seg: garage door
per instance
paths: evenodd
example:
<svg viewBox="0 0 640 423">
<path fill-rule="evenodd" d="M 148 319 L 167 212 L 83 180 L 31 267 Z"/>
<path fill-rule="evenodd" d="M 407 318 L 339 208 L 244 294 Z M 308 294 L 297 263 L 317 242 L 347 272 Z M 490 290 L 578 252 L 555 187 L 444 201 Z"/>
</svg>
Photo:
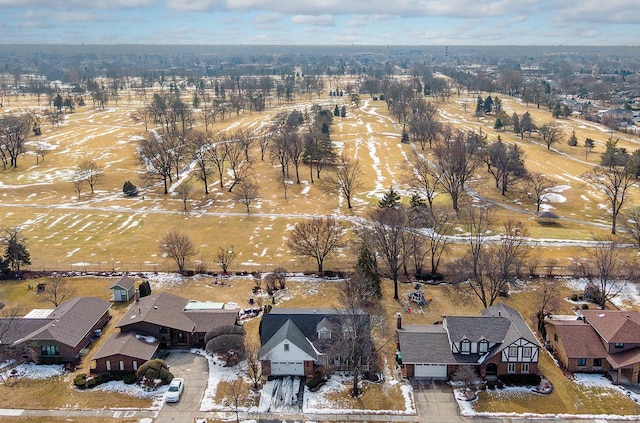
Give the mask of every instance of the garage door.
<svg viewBox="0 0 640 423">
<path fill-rule="evenodd" d="M 300 376 L 304 375 L 304 367 L 303 362 L 271 362 L 271 375 L 283 375 Z"/>
<path fill-rule="evenodd" d="M 415 364 L 414 371 L 414 376 L 418 378 L 438 378 L 447 379 L 447 368 L 446 364 Z"/>
</svg>

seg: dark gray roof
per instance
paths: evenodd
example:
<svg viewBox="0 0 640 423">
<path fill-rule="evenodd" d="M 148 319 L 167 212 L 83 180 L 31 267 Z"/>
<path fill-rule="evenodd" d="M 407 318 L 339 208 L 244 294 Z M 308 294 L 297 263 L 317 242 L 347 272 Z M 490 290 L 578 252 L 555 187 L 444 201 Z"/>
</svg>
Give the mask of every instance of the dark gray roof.
<svg viewBox="0 0 640 423">
<path fill-rule="evenodd" d="M 483 316 L 504 316 L 508 318 L 511 324 L 503 341 L 502 342 L 504 348 L 520 338 L 524 339 L 538 347 L 541 347 L 536 336 L 535 336 L 518 311 L 501 303 L 498 303 L 482 311 Z"/>
<path fill-rule="evenodd" d="M 112 289 L 116 287 L 119 287 L 123 289 L 128 290 L 135 286 L 135 280 L 129 277 L 127 272 L 125 274 L 111 285 L 108 289 Z"/>
<path fill-rule="evenodd" d="M 313 343 L 317 341 L 317 332 L 318 324 L 324 319 L 336 325 L 346 314 L 336 309 L 324 309 L 274 309 L 269 313 L 263 315 L 260 324 L 259 329 L 261 345 L 265 345 L 284 324 L 287 320 L 291 320 L 304 336 Z M 368 322 L 370 317 L 364 313 L 360 316 Z"/>
<path fill-rule="evenodd" d="M 227 326 L 236 325 L 238 318 L 238 309 L 223 309 L 219 310 L 193 311 L 186 311 L 182 314 L 195 323 L 195 327 L 194 332 L 207 332 L 215 328 L 222 326 Z"/>
<path fill-rule="evenodd" d="M 398 331 L 398 337 L 403 364 L 429 363 L 432 364 L 469 364 L 478 362 L 480 355 L 476 354 L 464 355 L 452 353 L 447 333 L 445 329 L 442 325 L 407 325 Z"/>
<path fill-rule="evenodd" d="M 502 343 L 511 324 L 508 318 L 504 317 L 489 317 L 467 316 L 447 316 L 444 320 L 451 342 L 458 342 L 465 339 L 475 342 L 485 339 L 491 343 Z"/>
<path fill-rule="evenodd" d="M 99 298 L 93 297 L 77 297 L 60 304 L 47 318 L 48 322 L 41 327 L 19 339 L 15 342 L 32 341 L 44 341 L 55 340 L 63 344 L 75 347 L 93 328 L 96 324 L 108 311 L 110 307 L 110 303 Z"/>
<path fill-rule="evenodd" d="M 267 357 L 271 350 L 285 340 L 289 341 L 301 349 L 316 360 L 318 359 L 318 353 L 311 343 L 311 342 L 289 318 L 261 348 L 259 352 L 259 357 Z"/>
<path fill-rule="evenodd" d="M 48 324 L 52 320 L 45 318 L 0 318 L 0 332 L 2 336 L 0 340 L 0 344 L 12 344 L 16 341 L 27 336 L 28 335 Z"/>
<path fill-rule="evenodd" d="M 122 355 L 139 359 L 145 361 L 149 360 L 153 357 L 159 346 L 159 342 L 155 339 L 154 342 L 148 342 L 146 337 L 139 337 L 133 333 L 118 333 L 110 336 L 104 343 L 92 358 L 95 360 L 105 358 L 115 355 Z"/>
</svg>

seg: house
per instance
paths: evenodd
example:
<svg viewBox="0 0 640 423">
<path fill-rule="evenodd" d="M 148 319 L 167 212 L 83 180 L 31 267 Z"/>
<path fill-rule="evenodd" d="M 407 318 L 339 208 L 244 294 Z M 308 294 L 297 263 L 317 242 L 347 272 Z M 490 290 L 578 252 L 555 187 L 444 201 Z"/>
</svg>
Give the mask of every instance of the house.
<svg viewBox="0 0 640 423">
<path fill-rule="evenodd" d="M 112 301 L 119 302 L 127 302 L 134 298 L 135 292 L 135 280 L 129 277 L 127 272 L 125 274 L 112 284 L 108 289 L 113 290 L 113 294 Z"/>
<path fill-rule="evenodd" d="M 163 292 L 142 298 L 131 304 L 128 310 L 116 326 L 121 332 L 112 336 L 103 344 L 93 357 L 92 372 L 126 372 L 135 371 L 139 365 L 152 358 L 163 348 L 205 348 L 204 338 L 207 332 L 217 327 L 238 324 L 238 309 L 225 309 L 222 303 L 194 301 L 168 293 Z"/>
<path fill-rule="evenodd" d="M 261 320 L 259 328 L 261 347 L 258 355 L 262 365 L 263 376 L 312 376 L 317 372 L 329 367 L 339 370 L 351 370 L 351 357 L 339 356 L 331 347 L 336 345 L 336 331 L 340 331 L 340 336 L 344 336 L 344 330 L 343 325 L 347 324 L 348 315 L 332 309 L 273 309 L 270 313 L 264 314 Z M 363 313 L 358 317 L 365 331 L 369 329 L 369 316 Z M 369 367 L 368 358 L 359 363 L 363 371 L 368 371 Z"/>
<path fill-rule="evenodd" d="M 138 367 L 155 356 L 159 348 L 159 343 L 154 337 L 141 335 L 133 333 L 120 333 L 111 335 L 110 337 L 97 352 L 93 357 L 91 372 L 97 373 L 112 372 L 135 372 Z"/>
<path fill-rule="evenodd" d="M 604 372 L 611 371 L 614 379 L 617 383 L 640 383 L 640 313 L 636 311 L 604 310 L 581 310 L 579 316 L 550 316 L 545 319 L 545 325 L 547 332 L 547 339 L 560 363 L 568 370 L 572 372 Z"/>
<path fill-rule="evenodd" d="M 91 297 L 76 297 L 62 303 L 53 310 L 41 309 L 21 317 L 0 319 L 0 325 L 3 329 L 2 343 L 17 346 L 28 346 L 38 359 L 65 362 L 72 361 L 80 356 L 82 350 L 88 346 L 91 341 L 95 331 L 102 328 L 108 322 L 110 303 L 99 298 Z"/>
<path fill-rule="evenodd" d="M 398 353 L 402 366 L 403 375 L 408 378 L 448 379 L 460 365 L 473 366 L 482 378 L 493 378 L 508 374 L 535 374 L 538 370 L 538 359 L 540 345 L 535 336 L 517 311 L 503 304 L 496 304 L 482 311 L 482 316 L 445 316 L 441 324 L 427 325 L 402 325 L 401 314 L 397 316 Z"/>
<path fill-rule="evenodd" d="M 224 309 L 222 303 L 192 301 L 188 299 L 168 293 L 163 292 L 142 298 L 130 306 L 127 312 L 116 326 L 123 332 L 133 332 L 153 336 L 159 340 L 162 348 L 177 348 L 204 347 L 204 338 L 206 333 L 216 327 L 236 324 L 238 320 L 238 309 Z"/>
</svg>

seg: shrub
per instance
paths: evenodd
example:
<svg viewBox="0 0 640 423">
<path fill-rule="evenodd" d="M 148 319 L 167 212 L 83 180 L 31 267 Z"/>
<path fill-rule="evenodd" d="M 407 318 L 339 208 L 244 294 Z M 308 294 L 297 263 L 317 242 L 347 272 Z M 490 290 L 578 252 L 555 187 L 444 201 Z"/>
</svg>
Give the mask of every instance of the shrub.
<svg viewBox="0 0 640 423">
<path fill-rule="evenodd" d="M 571 300 L 575 302 L 578 301 L 578 294 L 572 294 L 571 296 Z"/>
<path fill-rule="evenodd" d="M 496 384 L 497 389 L 503 389 L 504 387 L 504 383 L 502 381 L 498 380 Z"/>
<path fill-rule="evenodd" d="M 507 385 L 514 386 L 536 386 L 540 383 L 541 377 L 536 374 L 511 374 L 507 375 L 500 376 L 500 381 Z"/>
<path fill-rule="evenodd" d="M 581 307 L 583 310 L 587 310 L 589 309 L 589 305 L 587 304 L 582 304 Z"/>
<path fill-rule="evenodd" d="M 138 191 L 136 186 L 132 183 L 130 181 L 126 181 L 123 186 L 123 193 L 127 196 L 131 197 L 136 196 L 138 195 Z"/>
<path fill-rule="evenodd" d="M 146 281 L 141 282 L 138 289 L 139 289 L 139 294 L 141 298 L 144 297 L 151 295 L 151 288 L 149 282 L 149 281 L 144 280 Z"/>
<path fill-rule="evenodd" d="M 90 378 L 92 379 L 88 379 L 86 383 L 86 387 L 89 389 L 95 387 L 97 384 L 97 382 L 95 378 Z"/>
<path fill-rule="evenodd" d="M 245 331 L 243 326 L 235 325 L 225 325 L 212 329 L 206 333 L 204 338 L 205 344 L 207 343 L 212 339 L 222 335 L 240 335 L 245 336 Z"/>
<path fill-rule="evenodd" d="M 169 371 L 167 363 L 163 360 L 159 359 L 153 359 L 146 362 L 140 366 L 136 372 L 136 377 L 139 379 L 144 379 L 151 380 L 158 379 L 162 380 L 163 384 L 169 383 L 173 379 L 173 375 Z"/>
<path fill-rule="evenodd" d="M 317 372 L 306 384 L 309 390 L 313 392 L 320 388 L 326 381 L 326 377 L 323 373 L 319 372 Z"/>
<path fill-rule="evenodd" d="M 223 334 L 211 339 L 206 345 L 206 351 L 213 354 L 224 355 L 230 352 L 235 353 L 238 361 L 242 361 L 246 356 L 245 344 L 243 335 L 235 334 Z"/>
<path fill-rule="evenodd" d="M 136 375 L 133 373 L 128 373 L 123 375 L 123 382 L 126 384 L 130 385 L 136 383 L 137 379 Z"/>
<path fill-rule="evenodd" d="M 81 389 L 85 389 L 87 387 L 87 383 L 86 374 L 78 374 L 74 379 L 74 385 L 79 388 Z"/>
</svg>

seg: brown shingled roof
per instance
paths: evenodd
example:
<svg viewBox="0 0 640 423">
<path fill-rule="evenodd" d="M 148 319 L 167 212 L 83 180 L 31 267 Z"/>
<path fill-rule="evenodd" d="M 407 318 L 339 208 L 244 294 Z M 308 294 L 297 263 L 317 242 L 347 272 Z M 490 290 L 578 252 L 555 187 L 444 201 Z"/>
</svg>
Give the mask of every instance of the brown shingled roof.
<svg viewBox="0 0 640 423">
<path fill-rule="evenodd" d="M 127 272 L 122 277 L 117 280 L 111 285 L 110 285 L 108 289 L 112 289 L 116 287 L 119 287 L 128 290 L 135 285 L 135 281 L 134 279 L 129 277 Z"/>
<path fill-rule="evenodd" d="M 93 358 L 95 360 L 109 357 L 115 355 L 122 355 L 134 358 L 138 358 L 144 361 L 150 360 L 153 357 L 159 346 L 159 342 L 155 339 L 154 342 L 147 342 L 148 337 L 141 337 L 133 333 L 119 333 L 111 335 L 104 343 L 96 353 Z"/>
<path fill-rule="evenodd" d="M 568 358 L 605 358 L 607 355 L 607 351 L 595 330 L 588 324 L 580 320 L 557 320 L 549 319 L 544 323 L 554 326 L 559 339 L 558 342 L 561 343 L 565 350 Z"/>
<path fill-rule="evenodd" d="M 600 310 L 582 310 L 582 314 L 606 343 L 638 343 L 640 339 L 640 314 L 636 311 Z"/>
</svg>

